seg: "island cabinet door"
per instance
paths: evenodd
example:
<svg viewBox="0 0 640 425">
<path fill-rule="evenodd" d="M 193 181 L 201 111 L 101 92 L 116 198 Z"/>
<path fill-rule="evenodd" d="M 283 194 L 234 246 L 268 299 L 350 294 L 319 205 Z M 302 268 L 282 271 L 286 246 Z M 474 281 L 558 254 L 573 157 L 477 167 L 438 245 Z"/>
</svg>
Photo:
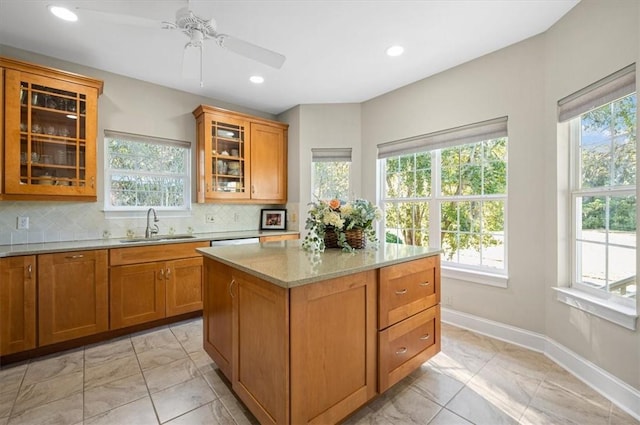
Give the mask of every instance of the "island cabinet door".
<svg viewBox="0 0 640 425">
<path fill-rule="evenodd" d="M 232 350 L 232 388 L 261 424 L 289 424 L 289 326 L 288 293 L 285 289 L 234 269 L 232 273 L 232 301 L 233 317 Z"/>
<path fill-rule="evenodd" d="M 377 335 L 376 313 L 377 305 L 377 291 L 376 270 L 360 273 L 293 288 L 290 295 L 291 325 L 291 424 L 335 424 L 373 398 L 376 393 L 376 357 Z"/>
<path fill-rule="evenodd" d="M 232 281 L 231 268 L 221 263 L 207 258 L 204 262 L 204 296 L 203 321 L 204 349 L 219 367 L 225 376 L 231 381 L 232 377 L 231 365 L 232 351 L 232 302 L 230 289 Z"/>
<path fill-rule="evenodd" d="M 39 346 L 90 335 L 108 330 L 108 283 L 107 250 L 97 250 L 93 251 L 80 251 L 38 255 L 38 313 Z"/>
</svg>

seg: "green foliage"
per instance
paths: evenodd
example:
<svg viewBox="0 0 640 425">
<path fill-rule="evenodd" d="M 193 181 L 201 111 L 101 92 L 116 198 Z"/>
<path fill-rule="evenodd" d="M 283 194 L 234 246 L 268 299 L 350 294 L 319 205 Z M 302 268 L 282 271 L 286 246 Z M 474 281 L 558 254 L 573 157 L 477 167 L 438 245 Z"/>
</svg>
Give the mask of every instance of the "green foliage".
<svg viewBox="0 0 640 425">
<path fill-rule="evenodd" d="M 318 199 L 346 199 L 349 195 L 349 182 L 350 162 L 342 161 L 337 161 L 333 162 L 313 162 L 314 196 Z"/>
</svg>

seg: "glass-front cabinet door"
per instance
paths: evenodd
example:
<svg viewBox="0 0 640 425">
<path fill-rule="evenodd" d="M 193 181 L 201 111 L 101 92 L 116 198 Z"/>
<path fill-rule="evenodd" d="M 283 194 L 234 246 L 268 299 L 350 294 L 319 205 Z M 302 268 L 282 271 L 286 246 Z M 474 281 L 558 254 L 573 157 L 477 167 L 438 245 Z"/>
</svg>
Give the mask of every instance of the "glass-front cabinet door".
<svg viewBox="0 0 640 425">
<path fill-rule="evenodd" d="M 100 89 L 66 80 L 18 70 L 5 69 L 5 168 L 3 196 L 24 195 L 24 199 L 73 199 L 96 200 L 96 153 L 97 99 Z"/>
<path fill-rule="evenodd" d="M 241 119 L 214 114 L 204 114 L 199 117 L 198 131 L 205 133 L 198 140 L 204 140 L 204 145 L 199 152 L 200 160 L 204 161 L 204 187 L 199 190 L 198 196 L 210 199 L 250 199 L 249 184 L 250 178 L 249 173 L 250 169 L 248 162 L 250 148 L 247 138 L 249 127 L 249 123 Z"/>
</svg>

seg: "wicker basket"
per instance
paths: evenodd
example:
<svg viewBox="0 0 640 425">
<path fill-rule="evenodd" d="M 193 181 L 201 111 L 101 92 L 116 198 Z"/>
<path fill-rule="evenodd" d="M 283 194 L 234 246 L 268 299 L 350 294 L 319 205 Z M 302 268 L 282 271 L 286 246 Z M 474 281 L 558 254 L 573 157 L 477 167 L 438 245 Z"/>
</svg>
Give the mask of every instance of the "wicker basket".
<svg viewBox="0 0 640 425">
<path fill-rule="evenodd" d="M 366 240 L 365 235 L 363 229 L 353 229 L 344 231 L 348 245 L 355 249 L 361 249 L 365 248 L 366 244 Z M 338 239 L 337 235 L 334 230 L 326 229 L 324 240 L 326 248 L 342 248 L 338 246 Z"/>
</svg>

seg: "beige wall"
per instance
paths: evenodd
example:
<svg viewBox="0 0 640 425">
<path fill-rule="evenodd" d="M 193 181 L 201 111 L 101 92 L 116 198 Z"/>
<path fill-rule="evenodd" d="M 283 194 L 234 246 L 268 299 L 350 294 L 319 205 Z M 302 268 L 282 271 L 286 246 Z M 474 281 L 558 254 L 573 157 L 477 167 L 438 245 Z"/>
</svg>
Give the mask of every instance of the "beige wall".
<svg viewBox="0 0 640 425">
<path fill-rule="evenodd" d="M 558 155 L 556 106 L 557 100 L 637 60 L 638 52 L 640 2 L 635 0 L 617 1 L 582 0 L 574 9 L 546 33 L 363 103 L 362 108 L 362 164 L 362 181 L 372 181 L 375 177 L 376 146 L 381 143 L 507 115 L 509 136 L 508 203 L 508 238 L 509 278 L 508 288 L 503 289 L 450 279 L 443 280 L 443 297 L 451 297 L 453 309 L 545 335 L 609 372 L 635 388 L 640 390 L 640 331 L 632 332 L 557 302 L 551 287 L 559 285 L 559 274 L 567 269 L 557 260 L 562 251 L 558 247 L 563 238 L 558 229 L 566 229 L 564 215 L 559 215 L 557 177 L 566 171 L 566 162 Z M 363 195 L 369 198 L 377 196 L 374 189 L 363 186 Z"/>
</svg>

